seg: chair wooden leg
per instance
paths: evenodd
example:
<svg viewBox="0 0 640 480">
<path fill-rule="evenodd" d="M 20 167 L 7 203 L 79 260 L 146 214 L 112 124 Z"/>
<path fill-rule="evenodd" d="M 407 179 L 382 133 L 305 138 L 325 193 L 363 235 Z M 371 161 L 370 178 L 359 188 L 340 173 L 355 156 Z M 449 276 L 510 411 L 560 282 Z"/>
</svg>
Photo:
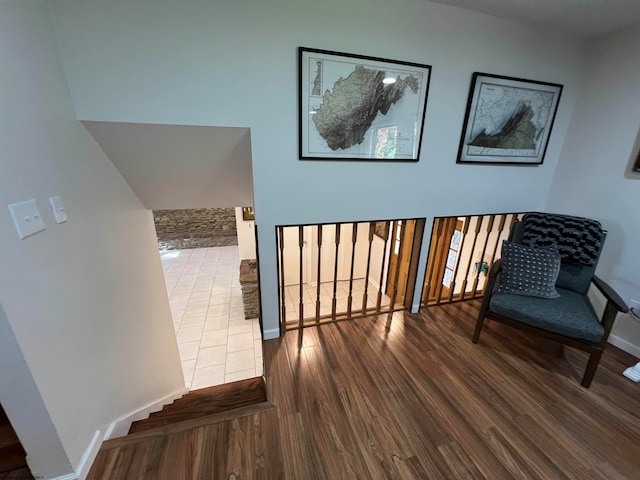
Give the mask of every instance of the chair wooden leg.
<svg viewBox="0 0 640 480">
<path fill-rule="evenodd" d="M 593 351 L 590 355 L 588 362 L 581 384 L 584 388 L 589 388 L 593 379 L 595 373 L 600 361 L 603 352 L 600 348 L 600 350 Z"/>
<path fill-rule="evenodd" d="M 483 326 L 485 314 L 484 310 L 481 310 L 477 321 L 472 341 L 475 344 L 477 344 L 479 340 L 479 337 L 481 333 Z"/>
</svg>

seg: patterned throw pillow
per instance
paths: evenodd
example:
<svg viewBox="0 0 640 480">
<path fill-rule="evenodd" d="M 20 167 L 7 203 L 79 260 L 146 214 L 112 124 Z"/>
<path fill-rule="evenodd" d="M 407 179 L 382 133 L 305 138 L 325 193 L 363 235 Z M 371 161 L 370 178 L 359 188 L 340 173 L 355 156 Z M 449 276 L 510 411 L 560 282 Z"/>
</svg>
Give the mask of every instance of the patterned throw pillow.
<svg viewBox="0 0 640 480">
<path fill-rule="evenodd" d="M 559 297 L 555 285 L 560 269 L 561 260 L 558 251 L 552 248 L 533 248 L 509 242 L 505 240 L 502 246 L 502 270 L 500 284 L 496 293 L 503 293 L 552 299 Z"/>
</svg>

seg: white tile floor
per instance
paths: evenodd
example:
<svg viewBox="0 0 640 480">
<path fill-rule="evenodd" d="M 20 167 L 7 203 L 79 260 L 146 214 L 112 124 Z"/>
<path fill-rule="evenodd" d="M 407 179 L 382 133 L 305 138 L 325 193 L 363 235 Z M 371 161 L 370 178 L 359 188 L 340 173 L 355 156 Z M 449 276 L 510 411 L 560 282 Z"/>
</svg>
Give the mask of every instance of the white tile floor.
<svg viewBox="0 0 640 480">
<path fill-rule="evenodd" d="M 239 258 L 237 246 L 161 251 L 162 264 L 187 388 L 192 390 L 262 375 L 263 368 L 261 335 L 258 319 L 244 320 L 242 296 L 239 281 Z"/>
<path fill-rule="evenodd" d="M 288 321 L 293 321 L 299 319 L 299 301 L 300 297 L 299 284 L 285 286 L 286 293 L 285 298 L 286 316 Z M 317 294 L 317 286 L 303 284 L 303 310 L 305 319 L 315 318 Z M 320 283 L 320 316 L 330 315 L 332 310 L 333 290 L 333 282 Z M 348 307 L 349 281 L 341 280 L 336 282 L 336 310 L 338 314 L 346 314 Z M 352 312 L 361 312 L 363 300 L 365 279 L 354 279 L 352 289 Z M 367 308 L 374 308 L 377 302 L 378 288 L 370 281 L 367 291 Z M 381 300 L 381 307 L 387 308 L 391 300 L 383 292 Z"/>
</svg>

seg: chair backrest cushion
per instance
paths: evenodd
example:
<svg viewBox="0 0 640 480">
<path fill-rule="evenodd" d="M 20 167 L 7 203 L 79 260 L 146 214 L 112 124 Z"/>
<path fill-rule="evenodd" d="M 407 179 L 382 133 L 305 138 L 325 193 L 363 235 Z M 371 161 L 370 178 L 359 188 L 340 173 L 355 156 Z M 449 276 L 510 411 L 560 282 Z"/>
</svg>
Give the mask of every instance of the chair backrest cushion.
<svg viewBox="0 0 640 480">
<path fill-rule="evenodd" d="M 606 235 L 599 222 L 586 218 L 564 215 L 541 213 L 536 212 L 526 214 L 521 221 L 517 222 L 511 236 L 512 242 L 535 247 L 554 247 L 558 249 L 562 262 L 556 285 L 556 287 L 570 290 L 582 294 L 586 294 L 595 271 Z"/>
</svg>

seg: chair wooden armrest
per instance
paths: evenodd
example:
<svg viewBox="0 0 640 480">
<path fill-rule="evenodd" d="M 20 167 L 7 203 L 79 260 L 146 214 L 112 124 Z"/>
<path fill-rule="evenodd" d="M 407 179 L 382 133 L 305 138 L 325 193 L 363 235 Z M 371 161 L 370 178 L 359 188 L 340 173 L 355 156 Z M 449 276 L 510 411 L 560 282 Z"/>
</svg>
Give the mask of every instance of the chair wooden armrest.
<svg viewBox="0 0 640 480">
<path fill-rule="evenodd" d="M 495 278 L 501 270 L 502 268 L 502 259 L 497 259 L 492 265 L 490 269 L 488 274 L 489 278 Z"/>
<path fill-rule="evenodd" d="M 605 281 L 594 275 L 592 279 L 593 283 L 597 288 L 606 298 L 608 303 L 610 302 L 615 307 L 618 312 L 626 313 L 630 310 L 623 299 L 614 291 L 612 287 L 608 285 Z"/>
</svg>

